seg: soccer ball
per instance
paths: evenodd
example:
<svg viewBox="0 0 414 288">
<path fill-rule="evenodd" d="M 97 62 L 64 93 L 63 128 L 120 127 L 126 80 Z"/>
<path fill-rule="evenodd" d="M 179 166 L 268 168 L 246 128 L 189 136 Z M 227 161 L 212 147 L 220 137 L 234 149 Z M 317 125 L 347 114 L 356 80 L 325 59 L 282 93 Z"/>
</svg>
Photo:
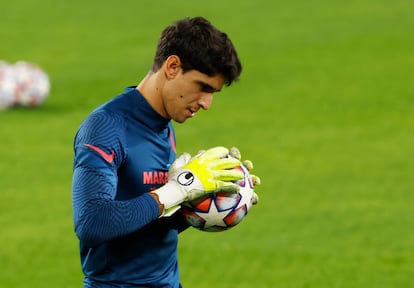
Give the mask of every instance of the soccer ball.
<svg viewBox="0 0 414 288">
<path fill-rule="evenodd" d="M 17 88 L 14 76 L 14 71 L 13 67 L 5 62 L 0 62 L 0 110 L 4 110 L 9 108 L 13 106 L 16 100 L 16 90 Z"/>
<path fill-rule="evenodd" d="M 38 106 L 43 103 L 49 94 L 50 90 L 50 83 L 48 75 L 38 66 L 35 64 L 23 61 L 18 61 L 20 62 L 15 63 L 14 68 L 15 79 L 17 87 L 16 102 L 17 105 L 28 107 L 33 106 Z"/>
<path fill-rule="evenodd" d="M 241 165 L 234 169 L 240 169 L 244 174 L 244 179 L 234 182 L 240 186 L 240 192 L 236 194 L 221 192 L 198 199 L 191 202 L 187 202 L 182 205 L 182 212 L 188 224 L 202 231 L 213 232 L 217 232 L 227 230 L 239 224 L 247 214 L 252 205 L 254 192 L 252 180 L 246 167 Z"/>
</svg>

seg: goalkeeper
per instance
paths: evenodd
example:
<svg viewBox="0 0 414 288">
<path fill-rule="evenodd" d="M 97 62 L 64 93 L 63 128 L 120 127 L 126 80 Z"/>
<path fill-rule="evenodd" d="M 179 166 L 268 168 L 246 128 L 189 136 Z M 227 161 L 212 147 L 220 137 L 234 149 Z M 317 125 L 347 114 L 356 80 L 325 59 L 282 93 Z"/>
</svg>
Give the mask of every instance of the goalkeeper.
<svg viewBox="0 0 414 288">
<path fill-rule="evenodd" d="M 211 148 L 192 157 L 185 153 L 176 159 L 175 136 L 171 120 L 181 124 L 193 116 L 201 109 L 207 110 L 211 104 L 214 93 L 238 79 L 241 67 L 236 51 L 227 35 L 217 30 L 206 18 L 183 18 L 169 26 L 162 32 L 151 69 L 137 86 L 128 87 L 124 92 L 96 109 L 86 118 L 77 131 L 74 142 L 74 166 L 72 188 L 72 200 L 75 231 L 80 243 L 80 254 L 85 287 L 181 287 L 177 257 L 178 234 L 188 227 L 179 210 L 181 203 L 218 191 L 237 192 L 238 186 L 231 182 L 242 178 L 241 173 L 231 169 L 241 164 L 239 150 L 220 147 Z"/>
</svg>

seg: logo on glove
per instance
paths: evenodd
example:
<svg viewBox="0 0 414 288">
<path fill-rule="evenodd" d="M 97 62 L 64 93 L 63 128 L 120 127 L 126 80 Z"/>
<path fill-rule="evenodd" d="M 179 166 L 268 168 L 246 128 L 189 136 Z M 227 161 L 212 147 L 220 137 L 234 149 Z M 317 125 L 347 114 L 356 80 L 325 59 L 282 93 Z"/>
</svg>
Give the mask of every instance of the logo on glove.
<svg viewBox="0 0 414 288">
<path fill-rule="evenodd" d="M 187 186 L 191 185 L 194 181 L 194 176 L 191 172 L 187 171 L 185 171 L 178 175 L 177 180 L 177 181 L 180 185 Z"/>
</svg>

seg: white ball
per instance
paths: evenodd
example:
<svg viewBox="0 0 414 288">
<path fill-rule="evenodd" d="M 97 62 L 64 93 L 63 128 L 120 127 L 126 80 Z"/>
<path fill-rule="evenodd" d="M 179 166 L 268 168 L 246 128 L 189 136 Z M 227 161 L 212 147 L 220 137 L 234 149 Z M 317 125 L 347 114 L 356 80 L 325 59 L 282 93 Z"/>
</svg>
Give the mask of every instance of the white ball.
<svg viewBox="0 0 414 288">
<path fill-rule="evenodd" d="M 17 87 L 15 77 L 13 66 L 10 65 L 5 62 L 0 62 L 0 110 L 8 109 L 14 105 L 16 100 Z"/>
<path fill-rule="evenodd" d="M 253 183 L 249 172 L 245 166 L 242 165 L 233 169 L 243 171 L 244 179 L 234 182 L 240 186 L 240 192 L 236 194 L 231 194 L 223 192 L 219 192 L 213 195 L 206 196 L 191 202 L 187 202 L 182 205 L 181 210 L 188 224 L 202 231 L 213 232 L 218 232 L 227 230 L 239 224 L 245 217 L 252 206 L 253 203 L 254 193 Z"/>
<path fill-rule="evenodd" d="M 23 106 L 37 106 L 43 103 L 48 96 L 50 91 L 50 81 L 48 76 L 40 67 L 35 64 L 23 61 L 20 61 L 14 64 L 14 73 L 17 87 L 16 104 Z"/>
</svg>

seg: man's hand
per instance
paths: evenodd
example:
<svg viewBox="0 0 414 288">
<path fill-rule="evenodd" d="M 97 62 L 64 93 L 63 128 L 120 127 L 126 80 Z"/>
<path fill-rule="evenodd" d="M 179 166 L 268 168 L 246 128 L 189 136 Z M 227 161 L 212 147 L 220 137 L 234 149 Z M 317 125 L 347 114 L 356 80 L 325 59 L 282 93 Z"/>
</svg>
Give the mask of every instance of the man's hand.
<svg viewBox="0 0 414 288">
<path fill-rule="evenodd" d="M 251 160 L 244 160 L 242 163 L 247 169 L 248 170 L 253 183 L 253 186 L 260 185 L 261 181 L 261 179 L 257 176 L 250 173 L 254 166 Z M 235 158 L 240 160 L 241 158 L 241 154 L 238 148 L 234 147 L 232 147 L 229 152 L 230 155 Z M 252 204 L 254 205 L 258 203 L 259 202 L 259 198 L 258 196 L 254 191 Z"/>
<path fill-rule="evenodd" d="M 223 191 L 230 193 L 237 193 L 240 187 L 231 181 L 241 180 L 244 177 L 243 172 L 233 169 L 241 164 L 240 160 L 234 157 L 226 147 L 215 147 L 199 153 L 191 159 L 189 154 L 185 153 L 178 158 L 171 166 L 169 172 L 169 181 L 163 186 L 151 193 L 156 194 L 158 201 L 163 207 L 163 211 L 162 215 L 170 215 L 178 209 L 180 204 L 185 201 L 191 201 L 205 195 Z"/>
</svg>

